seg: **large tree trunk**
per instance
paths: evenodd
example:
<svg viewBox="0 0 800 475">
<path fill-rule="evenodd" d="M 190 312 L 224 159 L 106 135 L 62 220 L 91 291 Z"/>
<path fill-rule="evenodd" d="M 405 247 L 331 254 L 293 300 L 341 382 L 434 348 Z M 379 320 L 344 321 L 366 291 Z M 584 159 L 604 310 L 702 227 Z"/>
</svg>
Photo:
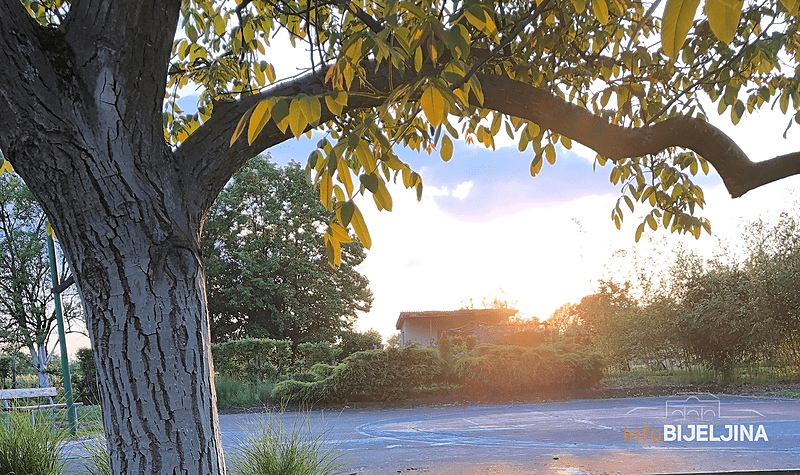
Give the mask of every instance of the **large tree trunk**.
<svg viewBox="0 0 800 475">
<path fill-rule="evenodd" d="M 25 12 L 19 0 L 0 0 L 0 147 L 44 207 L 73 270 L 83 301 L 98 375 L 104 423 L 114 474 L 219 474 L 225 472 L 213 384 L 210 337 L 199 243 L 202 219 L 214 194 L 176 163 L 174 154 L 164 142 L 161 113 L 167 66 L 180 5 L 178 0 L 127 2 L 104 0 L 76 0 L 59 29 L 39 27 Z"/>
</svg>

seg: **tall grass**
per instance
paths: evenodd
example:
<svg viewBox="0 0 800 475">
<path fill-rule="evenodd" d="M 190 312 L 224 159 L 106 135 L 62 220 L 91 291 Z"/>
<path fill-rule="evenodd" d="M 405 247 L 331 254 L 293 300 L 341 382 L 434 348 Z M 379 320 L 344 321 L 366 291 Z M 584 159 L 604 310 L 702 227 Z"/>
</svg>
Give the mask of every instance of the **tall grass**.
<svg viewBox="0 0 800 475">
<path fill-rule="evenodd" d="M 217 404 L 219 408 L 230 407 L 239 407 L 239 408 L 263 405 L 269 398 L 274 386 L 273 382 L 269 381 L 257 383 L 242 381 L 222 375 L 215 376 L 215 384 L 217 395 Z"/>
<path fill-rule="evenodd" d="M 85 440 L 82 445 L 88 456 L 88 460 L 83 464 L 86 470 L 86 474 L 91 475 L 112 475 L 111 470 L 111 466 L 107 448 L 106 440 L 104 436 L 101 435 Z"/>
<path fill-rule="evenodd" d="M 340 467 L 336 464 L 335 448 L 326 447 L 325 433 L 314 435 L 311 429 L 309 416 L 298 415 L 291 426 L 287 427 L 282 414 L 271 414 L 269 420 L 255 426 L 243 447 L 234 453 L 231 462 L 231 474 L 236 475 L 330 475 Z"/>
<path fill-rule="evenodd" d="M 29 413 L 16 412 L 12 411 L 0 417 L 0 473 L 4 474 L 33 475 L 60 475 L 64 469 L 64 463 L 62 450 L 67 434 L 60 430 L 52 430 L 49 416 L 36 418 L 38 422 L 34 427 Z"/>
</svg>

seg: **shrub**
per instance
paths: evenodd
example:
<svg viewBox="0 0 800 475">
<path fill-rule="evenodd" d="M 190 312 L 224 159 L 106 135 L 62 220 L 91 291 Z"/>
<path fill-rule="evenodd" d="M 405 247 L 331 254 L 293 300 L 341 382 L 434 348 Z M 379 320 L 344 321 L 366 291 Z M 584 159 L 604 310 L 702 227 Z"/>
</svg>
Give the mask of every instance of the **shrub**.
<svg viewBox="0 0 800 475">
<path fill-rule="evenodd" d="M 291 379 L 276 384 L 271 393 L 272 398 L 285 404 L 313 404 L 328 399 L 331 392 L 332 380 L 328 379 L 311 382 L 300 381 Z"/>
<path fill-rule="evenodd" d="M 46 475 L 57 475 L 63 472 L 64 465 L 62 453 L 62 448 L 66 435 L 63 431 L 51 430 L 49 420 L 43 419 L 34 427 L 28 413 L 9 412 L 0 423 L 0 473 L 7 474 Z"/>
<path fill-rule="evenodd" d="M 326 364 L 318 363 L 311 368 L 311 372 L 315 374 L 318 380 L 326 379 L 331 376 L 334 372 L 335 366 L 330 365 Z"/>
<path fill-rule="evenodd" d="M 243 447 L 233 456 L 231 466 L 233 475 L 328 475 L 333 473 L 339 468 L 335 462 L 335 448 L 327 448 L 324 438 L 325 434 L 313 435 L 307 417 L 302 420 L 299 416 L 292 427 L 287 429 L 282 415 L 277 415 L 253 429 L 248 428 L 251 434 Z"/>
<path fill-rule="evenodd" d="M 602 360 L 597 354 L 589 354 L 545 344 L 535 348 L 488 344 L 479 344 L 475 350 L 475 354 L 461 359 L 457 363 L 457 373 L 460 380 L 469 391 L 514 394 L 520 394 L 543 390 L 590 387 L 598 382 L 602 377 Z"/>
<path fill-rule="evenodd" d="M 344 351 L 340 348 L 331 346 L 329 342 L 323 341 L 324 342 L 312 343 L 300 343 L 298 346 L 298 351 L 302 359 L 305 367 L 311 367 L 318 363 L 331 364 L 335 364 L 336 358 Z"/>
<path fill-rule="evenodd" d="M 413 390 L 427 387 L 440 380 L 445 368 L 445 363 L 436 349 L 422 347 L 417 344 L 401 348 L 390 348 L 386 350 L 373 350 L 356 353 L 346 358 L 343 364 L 336 367 L 333 374 L 335 397 L 345 400 L 372 400 L 379 401 L 407 397 Z"/>
</svg>

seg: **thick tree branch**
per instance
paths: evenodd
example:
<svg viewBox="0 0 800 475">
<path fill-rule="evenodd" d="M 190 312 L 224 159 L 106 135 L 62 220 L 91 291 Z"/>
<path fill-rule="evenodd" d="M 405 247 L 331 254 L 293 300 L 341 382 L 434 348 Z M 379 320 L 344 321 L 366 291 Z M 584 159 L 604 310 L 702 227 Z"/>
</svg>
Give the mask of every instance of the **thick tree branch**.
<svg viewBox="0 0 800 475">
<path fill-rule="evenodd" d="M 681 116 L 639 128 L 628 128 L 614 125 L 582 108 L 567 102 L 545 90 L 499 75 L 478 74 L 485 97 L 482 107 L 532 121 L 543 127 L 590 147 L 600 155 L 615 161 L 625 158 L 656 154 L 670 147 L 681 147 L 692 150 L 710 162 L 718 172 L 731 195 L 736 198 L 750 190 L 791 175 L 800 174 L 800 153 L 791 154 L 756 163 L 752 162 L 731 138 L 712 125 L 699 119 Z M 322 81 L 324 70 L 277 86 L 266 92 L 237 101 L 215 104 L 213 116 L 184 142 L 176 152 L 179 168 L 186 173 L 185 183 L 198 183 L 202 190 L 194 204 L 201 213 L 208 208 L 231 176 L 253 156 L 292 137 L 290 131 L 281 132 L 271 120 L 253 143 L 249 145 L 243 136 L 231 147 L 228 142 L 240 118 L 259 101 L 267 97 L 294 96 L 302 92 L 309 95 L 324 94 L 330 90 Z M 385 98 L 351 91 L 348 111 L 379 106 Z M 380 70 L 372 77 L 371 87 L 389 92 L 388 74 Z M 321 124 L 334 118 L 322 102 Z M 395 76 L 391 77 L 394 87 L 412 79 Z"/>
<path fill-rule="evenodd" d="M 800 153 L 785 155 L 761 162 L 752 162 L 736 143 L 722 131 L 705 121 L 683 116 L 671 118 L 655 124 L 639 128 L 627 128 L 614 125 L 582 108 L 567 102 L 546 91 L 502 76 L 478 74 L 485 96 L 484 107 L 533 121 L 540 126 L 575 140 L 591 148 L 601 155 L 615 161 L 624 158 L 655 154 L 670 147 L 683 147 L 694 151 L 711 163 L 718 172 L 732 197 L 739 197 L 748 191 L 768 183 L 800 173 Z"/>
</svg>

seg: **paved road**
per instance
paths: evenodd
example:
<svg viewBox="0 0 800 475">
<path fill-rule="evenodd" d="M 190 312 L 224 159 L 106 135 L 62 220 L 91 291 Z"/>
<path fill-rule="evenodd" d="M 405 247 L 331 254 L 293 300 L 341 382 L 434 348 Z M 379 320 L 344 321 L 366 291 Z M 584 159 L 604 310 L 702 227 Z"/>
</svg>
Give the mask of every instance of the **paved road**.
<svg viewBox="0 0 800 475">
<path fill-rule="evenodd" d="M 278 415 L 258 414 L 221 415 L 223 442 L 229 459 L 258 424 L 283 419 L 284 427 L 302 426 L 310 428 L 314 435 L 324 434 L 327 444 L 336 451 L 343 474 L 369 475 L 410 474 L 461 475 L 486 474 L 511 475 L 535 473 L 539 474 L 670 473 L 800 469 L 800 401 L 770 398 L 699 395 L 695 396 L 590 400 L 510 405 L 424 407 L 409 409 L 350 409 Z"/>
</svg>

